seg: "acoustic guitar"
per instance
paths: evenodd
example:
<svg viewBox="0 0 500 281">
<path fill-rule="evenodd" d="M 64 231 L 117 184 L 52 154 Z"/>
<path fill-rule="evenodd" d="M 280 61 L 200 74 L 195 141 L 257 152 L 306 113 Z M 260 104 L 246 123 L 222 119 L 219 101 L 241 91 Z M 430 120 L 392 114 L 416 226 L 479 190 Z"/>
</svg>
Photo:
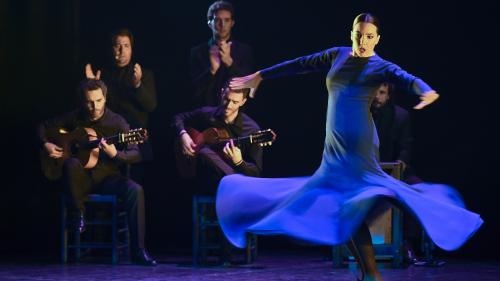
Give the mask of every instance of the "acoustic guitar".
<svg viewBox="0 0 500 281">
<path fill-rule="evenodd" d="M 98 137 L 94 129 L 82 127 L 79 127 L 70 132 L 62 128 L 53 128 L 47 129 L 46 134 L 48 141 L 57 145 L 63 149 L 63 156 L 57 159 L 50 157 L 44 149 L 41 150 L 40 157 L 43 174 L 50 180 L 56 180 L 61 177 L 63 164 L 65 160 L 71 157 L 77 158 L 85 169 L 91 169 L 97 165 L 99 154 L 99 144 L 102 138 Z M 119 134 L 104 138 L 108 144 L 136 144 L 143 143 L 148 137 L 147 129 L 137 128 L 124 133 Z"/>
<path fill-rule="evenodd" d="M 247 144 L 257 144 L 261 146 L 270 146 L 275 140 L 277 136 L 273 130 L 269 129 L 259 131 L 249 135 L 235 138 L 231 138 L 227 130 L 219 128 L 209 128 L 201 132 L 193 128 L 185 128 L 186 131 L 196 145 L 196 152 L 204 146 L 208 146 L 221 154 L 223 146 L 228 142 L 232 140 L 236 146 L 239 146 Z M 178 138 L 174 146 L 174 152 L 176 159 L 177 169 L 181 178 L 188 179 L 194 178 L 196 175 L 196 157 L 188 157 L 182 153 L 182 147 Z M 221 158 L 227 160 L 225 157 Z"/>
</svg>

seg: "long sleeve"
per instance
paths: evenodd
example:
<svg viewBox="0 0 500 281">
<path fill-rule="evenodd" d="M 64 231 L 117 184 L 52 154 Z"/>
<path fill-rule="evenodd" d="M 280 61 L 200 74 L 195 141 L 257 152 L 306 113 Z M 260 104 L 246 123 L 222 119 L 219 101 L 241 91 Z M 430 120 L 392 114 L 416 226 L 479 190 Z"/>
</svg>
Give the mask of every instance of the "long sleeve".
<svg viewBox="0 0 500 281">
<path fill-rule="evenodd" d="M 122 149 L 117 148 L 117 154 L 114 159 L 124 163 L 130 164 L 137 163 L 141 161 L 141 157 L 138 145 L 136 144 L 128 143 L 122 147 Z M 123 133 L 129 132 L 130 128 L 129 124 L 121 117 L 116 114 L 113 122 L 120 132 Z"/>
<path fill-rule="evenodd" d="M 254 63 L 253 52 L 251 47 L 247 45 L 239 43 L 237 43 L 232 46 L 232 53 L 234 53 L 233 63 L 228 69 L 228 75 L 227 73 L 228 78 L 248 75 L 254 72 Z"/>
<path fill-rule="evenodd" d="M 176 114 L 173 119 L 171 126 L 177 135 L 188 126 L 199 127 L 196 125 L 202 125 L 209 122 L 208 121 L 215 108 L 211 107 L 204 107 L 195 110 Z"/>
<path fill-rule="evenodd" d="M 142 67 L 142 73 L 141 84 L 138 88 L 132 87 L 131 82 L 135 63 L 131 62 L 127 67 L 119 68 L 113 66 L 103 69 L 101 78 L 106 84 L 108 89 L 107 100 L 107 107 L 124 117 L 133 128 L 142 127 L 148 127 L 149 113 L 155 110 L 157 103 L 157 95 L 155 81 L 153 73 L 148 69 Z"/>
<path fill-rule="evenodd" d="M 262 175 L 263 165 L 263 151 L 262 147 L 258 144 L 248 144 L 242 147 L 243 162 L 239 165 L 234 168 L 239 173 L 249 176 L 258 177 Z M 260 129 L 259 125 L 252 119 L 247 115 L 242 112 L 239 116 L 241 121 L 241 132 L 238 134 L 241 136 L 247 136 L 261 130 Z"/>
<path fill-rule="evenodd" d="M 191 101 L 194 107 L 199 106 L 217 106 L 220 102 L 220 91 L 226 81 L 233 77 L 249 75 L 254 71 L 253 67 L 254 63 L 253 52 L 251 47 L 245 44 L 236 41 L 232 41 L 231 50 L 231 55 L 233 62 L 231 66 L 227 67 L 221 62 L 219 69 L 213 74 L 210 71 L 209 47 L 209 43 L 205 43 L 191 49 L 189 62 L 192 93 Z"/>
<path fill-rule="evenodd" d="M 235 167 L 236 171 L 247 176 L 257 177 L 261 176 L 263 165 L 263 160 L 262 162 L 263 154 L 262 147 L 258 146 L 260 145 L 253 144 L 246 150 L 243 156 L 243 162 L 239 165 Z"/>
<path fill-rule="evenodd" d="M 143 69 L 143 74 L 139 88 L 135 89 L 135 93 L 134 97 L 142 109 L 147 112 L 153 112 L 157 105 L 157 96 L 154 75 L 150 70 Z"/>
<path fill-rule="evenodd" d="M 198 100 L 203 99 L 204 93 L 209 92 L 213 87 L 214 79 L 214 75 L 210 71 L 210 63 L 202 52 L 207 52 L 208 54 L 208 49 L 200 46 L 199 47 L 191 49 L 189 67 L 190 65 L 190 73 L 192 89 L 193 100 Z"/>
<path fill-rule="evenodd" d="M 57 117 L 45 120 L 41 122 L 37 125 L 36 132 L 36 138 L 40 148 L 47 142 L 49 142 L 47 134 L 47 130 L 52 129 L 63 129 L 71 131 L 75 128 L 76 124 L 77 115 L 79 114 L 78 111 L 74 111 L 67 113 Z"/>
<path fill-rule="evenodd" d="M 410 74 L 395 64 L 387 62 L 388 64 L 386 71 L 388 77 L 388 81 L 394 83 L 398 87 L 416 95 L 421 95 L 426 92 L 432 91 L 432 88 L 422 80 L 419 78 Z"/>
<path fill-rule="evenodd" d="M 335 47 L 314 54 L 301 57 L 278 64 L 260 71 L 263 78 L 266 79 L 289 75 L 300 74 L 319 71 L 325 71 L 329 70 L 339 51 L 339 47 Z"/>
</svg>

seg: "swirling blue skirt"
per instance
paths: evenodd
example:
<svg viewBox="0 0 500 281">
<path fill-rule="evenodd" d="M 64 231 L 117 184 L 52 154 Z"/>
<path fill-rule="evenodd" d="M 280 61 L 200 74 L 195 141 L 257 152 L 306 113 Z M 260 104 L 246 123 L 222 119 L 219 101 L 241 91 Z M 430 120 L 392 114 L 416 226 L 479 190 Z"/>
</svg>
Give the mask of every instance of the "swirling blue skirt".
<svg viewBox="0 0 500 281">
<path fill-rule="evenodd" d="M 223 231 L 230 242 L 238 247 L 245 247 L 245 236 L 246 232 L 268 235 L 284 235 L 318 244 L 333 245 L 345 243 L 357 230 L 360 224 L 368 219 L 382 202 L 389 201 L 395 202 L 416 217 L 436 245 L 445 250 L 452 250 L 458 248 L 474 234 L 483 222 L 479 215 L 465 209 L 464 204 L 459 195 L 454 189 L 446 185 L 425 183 L 413 185 L 408 185 L 391 177 L 384 173 L 367 173 L 357 182 L 334 179 L 336 175 L 326 176 L 320 170 L 310 177 L 282 178 L 254 178 L 237 174 L 224 177 L 220 183 L 217 194 L 216 209 L 219 221 Z"/>
</svg>

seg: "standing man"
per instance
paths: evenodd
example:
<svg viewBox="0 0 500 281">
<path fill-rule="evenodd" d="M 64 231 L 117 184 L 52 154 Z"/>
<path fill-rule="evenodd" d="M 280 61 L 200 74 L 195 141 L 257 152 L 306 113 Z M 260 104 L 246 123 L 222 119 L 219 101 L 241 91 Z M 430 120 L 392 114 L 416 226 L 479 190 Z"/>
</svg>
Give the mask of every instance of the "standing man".
<svg viewBox="0 0 500 281">
<path fill-rule="evenodd" d="M 69 214 L 77 219 L 76 228 L 81 232 L 85 231 L 84 208 L 84 200 L 89 193 L 113 194 L 118 196 L 123 203 L 127 214 L 130 234 L 131 256 L 132 262 L 142 265 L 155 266 L 156 262 L 147 253 L 144 245 L 145 227 L 144 193 L 141 185 L 130 179 L 121 175 L 120 166 L 126 163 L 135 163 L 140 161 L 140 155 L 136 144 L 116 145 L 107 143 L 105 138 L 129 131 L 130 127 L 124 118 L 112 111 L 106 107 L 107 95 L 107 88 L 102 81 L 91 79 L 83 81 L 80 85 L 79 92 L 80 107 L 73 111 L 56 118 L 41 123 L 38 128 L 39 143 L 50 157 L 56 159 L 63 157 L 69 157 L 64 160 L 62 173 L 63 185 L 63 191 L 65 195 Z M 93 168 L 85 169 L 79 159 L 70 155 L 64 155 L 63 149 L 49 140 L 46 133 L 49 128 L 63 128 L 70 132 L 78 128 L 89 128 L 95 132 L 96 138 L 100 139 L 97 163 Z"/>
<path fill-rule="evenodd" d="M 192 88 L 192 92 L 191 101 L 192 107 L 207 106 L 218 106 L 221 101 L 221 90 L 224 84 L 229 78 L 237 76 L 247 75 L 253 72 L 253 55 L 251 47 L 235 40 L 232 35 L 232 29 L 235 23 L 234 16 L 234 8 L 231 3 L 224 1 L 216 1 L 208 8 L 207 17 L 208 25 L 212 32 L 212 38 L 207 42 L 201 44 L 191 49 L 190 60 L 190 72 Z"/>
<path fill-rule="evenodd" d="M 132 128 L 148 128 L 149 122 L 149 113 L 153 112 L 157 105 L 157 96 L 155 82 L 153 73 L 148 69 L 144 68 L 133 59 L 133 49 L 135 42 L 132 33 L 127 29 L 120 29 L 112 34 L 111 40 L 112 46 L 113 64 L 105 69 L 94 72 L 91 65 L 87 64 L 85 68 L 85 74 L 88 79 L 100 79 L 104 81 L 108 87 L 108 107 L 125 118 Z M 150 161 L 154 158 L 150 141 L 139 146 L 140 151 L 140 155 L 143 161 Z M 145 169 L 142 164 L 132 166 L 132 177 L 138 181 L 143 182 Z"/>
</svg>

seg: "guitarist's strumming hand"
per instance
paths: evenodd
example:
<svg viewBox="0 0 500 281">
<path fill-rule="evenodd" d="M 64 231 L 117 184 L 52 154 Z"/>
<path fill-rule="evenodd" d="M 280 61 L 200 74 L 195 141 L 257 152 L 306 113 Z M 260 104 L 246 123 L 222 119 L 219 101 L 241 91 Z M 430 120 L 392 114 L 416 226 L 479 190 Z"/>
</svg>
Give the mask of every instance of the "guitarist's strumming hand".
<svg viewBox="0 0 500 281">
<path fill-rule="evenodd" d="M 99 145 L 99 148 L 103 150 L 110 158 L 114 158 L 117 154 L 117 150 L 114 144 L 107 144 L 105 138 L 102 138 Z"/>
<path fill-rule="evenodd" d="M 50 142 L 45 142 L 44 145 L 44 147 L 47 153 L 51 158 L 56 158 L 54 159 L 61 158 L 63 155 L 63 149 L 60 147 Z"/>
<path fill-rule="evenodd" d="M 195 150 L 197 146 L 187 132 L 183 131 L 180 136 L 182 147 L 182 152 L 184 155 L 194 157 L 196 152 Z"/>
<path fill-rule="evenodd" d="M 235 147 L 234 143 L 232 139 L 224 146 L 223 150 L 224 154 L 230 159 L 234 165 L 239 165 L 243 162 L 241 150 L 236 146 Z"/>
</svg>

